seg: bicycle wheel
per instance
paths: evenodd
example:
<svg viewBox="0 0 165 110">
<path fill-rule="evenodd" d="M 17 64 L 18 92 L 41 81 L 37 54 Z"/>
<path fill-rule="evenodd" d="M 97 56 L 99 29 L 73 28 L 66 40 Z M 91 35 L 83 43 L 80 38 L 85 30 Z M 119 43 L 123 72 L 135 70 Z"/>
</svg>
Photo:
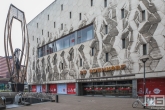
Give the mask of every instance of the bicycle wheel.
<svg viewBox="0 0 165 110">
<path fill-rule="evenodd" d="M 135 108 L 138 106 L 139 102 L 138 101 L 134 101 L 136 102 L 133 102 L 132 107 Z"/>
</svg>

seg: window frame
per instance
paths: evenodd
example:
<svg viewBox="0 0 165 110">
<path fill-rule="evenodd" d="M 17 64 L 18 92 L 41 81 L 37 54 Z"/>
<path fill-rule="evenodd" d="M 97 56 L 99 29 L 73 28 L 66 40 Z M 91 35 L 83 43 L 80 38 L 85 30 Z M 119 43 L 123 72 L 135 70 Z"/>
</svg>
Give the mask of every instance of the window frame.
<svg viewBox="0 0 165 110">
<path fill-rule="evenodd" d="M 126 39 L 124 37 L 122 40 L 122 49 L 125 49 L 126 47 Z"/>
</svg>

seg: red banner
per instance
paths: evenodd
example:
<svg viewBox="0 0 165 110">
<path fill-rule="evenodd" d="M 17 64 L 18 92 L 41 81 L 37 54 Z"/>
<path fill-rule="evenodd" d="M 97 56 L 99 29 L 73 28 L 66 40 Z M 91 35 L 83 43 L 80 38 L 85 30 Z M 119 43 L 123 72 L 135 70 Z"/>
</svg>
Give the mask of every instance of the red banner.
<svg viewBox="0 0 165 110">
<path fill-rule="evenodd" d="M 42 85 L 42 92 L 44 92 L 45 94 L 46 90 L 46 85 Z"/>
<path fill-rule="evenodd" d="M 30 91 L 35 92 L 36 92 L 36 85 L 32 85 L 32 90 Z"/>
<path fill-rule="evenodd" d="M 76 94 L 76 88 L 75 83 L 71 83 L 67 84 L 67 94 Z"/>
<path fill-rule="evenodd" d="M 57 85 L 55 84 L 50 84 L 49 87 L 49 91 L 52 93 L 57 93 Z"/>
<path fill-rule="evenodd" d="M 165 95 L 165 78 L 155 78 L 153 79 L 146 79 L 146 95 Z M 144 94 L 143 87 L 143 79 L 139 79 L 138 82 L 137 86 L 138 88 L 137 92 L 139 93 L 137 94 L 142 96 Z"/>
</svg>

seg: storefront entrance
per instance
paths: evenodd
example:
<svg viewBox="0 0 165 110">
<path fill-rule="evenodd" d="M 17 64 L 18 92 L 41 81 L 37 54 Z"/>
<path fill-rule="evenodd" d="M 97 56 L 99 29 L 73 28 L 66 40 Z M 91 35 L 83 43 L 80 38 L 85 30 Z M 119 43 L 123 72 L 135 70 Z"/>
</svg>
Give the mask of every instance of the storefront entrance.
<svg viewBox="0 0 165 110">
<path fill-rule="evenodd" d="M 132 97 L 132 80 L 127 80 L 129 81 L 119 81 L 103 82 L 95 82 L 85 83 L 81 84 L 83 85 L 83 95 L 86 95 L 99 96 L 97 95 L 102 96 L 116 96 L 114 97 L 125 96 Z"/>
</svg>

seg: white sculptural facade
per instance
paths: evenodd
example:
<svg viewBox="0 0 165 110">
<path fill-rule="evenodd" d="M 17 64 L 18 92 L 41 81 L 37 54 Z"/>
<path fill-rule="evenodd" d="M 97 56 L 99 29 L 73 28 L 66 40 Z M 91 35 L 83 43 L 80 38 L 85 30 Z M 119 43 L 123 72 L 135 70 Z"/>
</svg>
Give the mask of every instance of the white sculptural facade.
<svg viewBox="0 0 165 110">
<path fill-rule="evenodd" d="M 49 6 L 33 19 L 28 25 L 29 34 L 30 38 L 30 50 L 34 50 L 32 48 L 38 49 L 55 41 L 61 40 L 59 38 L 65 38 L 65 36 L 74 33 L 77 35 L 75 40 L 77 40 L 79 35 L 78 31 L 89 26 L 93 26 L 93 33 L 92 39 L 68 47 L 64 49 L 51 52 L 48 54 L 38 58 L 37 52 L 30 51 L 30 58 L 34 61 L 35 65 L 34 71 L 31 65 L 28 66 L 28 71 L 33 73 L 28 74 L 28 83 L 32 85 L 37 84 L 62 83 L 77 82 L 76 80 L 86 79 L 95 78 L 109 77 L 106 81 L 139 79 L 143 78 L 143 71 L 144 69 L 143 62 L 139 59 L 146 55 L 149 59 L 146 63 L 146 78 L 155 77 L 165 77 L 165 72 L 164 74 L 165 66 L 165 13 L 165 2 L 162 0 L 107 0 L 107 7 L 104 6 L 104 1 L 100 0 L 94 1 L 93 6 L 91 6 L 90 1 L 92 0 L 57 0 Z M 117 70 L 106 72 L 99 72 L 91 74 L 89 69 L 98 68 L 103 68 L 109 66 L 123 65 L 123 64 L 127 66 L 121 70 Z M 83 69 L 87 72 L 84 74 L 79 74 Z M 61 5 L 63 5 L 63 10 L 61 10 Z M 144 45 L 146 50 L 146 54 L 144 51 Z M 41 71 L 38 74 L 36 70 Z M 119 77 L 124 75 L 126 77 Z M 71 11 L 71 17 L 69 16 Z M 36 76 L 38 78 L 32 78 Z M 79 64 L 82 62 L 82 65 Z"/>
</svg>

